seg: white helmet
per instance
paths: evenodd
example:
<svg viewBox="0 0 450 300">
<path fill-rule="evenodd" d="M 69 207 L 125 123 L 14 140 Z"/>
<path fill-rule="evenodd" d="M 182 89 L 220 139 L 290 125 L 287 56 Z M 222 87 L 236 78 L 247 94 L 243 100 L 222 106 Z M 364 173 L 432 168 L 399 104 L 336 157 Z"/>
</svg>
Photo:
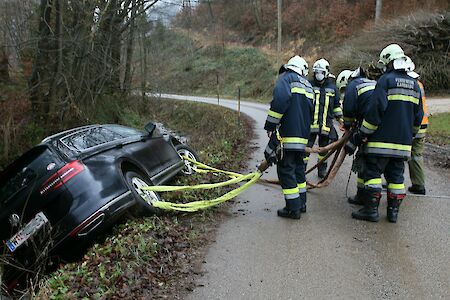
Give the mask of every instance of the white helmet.
<svg viewBox="0 0 450 300">
<path fill-rule="evenodd" d="M 305 76 L 309 75 L 308 74 L 308 65 L 306 61 L 301 57 L 297 55 L 288 60 L 290 61 L 288 61 L 284 66 L 285 69 L 288 69 L 293 71 L 300 75 Z"/>
<path fill-rule="evenodd" d="M 336 81 L 336 86 L 338 89 L 339 90 L 346 87 L 348 83 L 349 79 L 353 72 L 354 71 L 348 70 L 344 70 L 339 73 L 339 74 Z"/>
<path fill-rule="evenodd" d="M 324 72 L 325 78 L 330 74 L 330 66 L 328 61 L 322 58 L 322 59 L 317 60 L 313 65 L 313 70 L 315 73 L 320 71 Z"/>
<path fill-rule="evenodd" d="M 397 44 L 390 44 L 382 50 L 380 54 L 378 63 L 382 65 L 386 65 L 390 62 L 397 59 L 404 58 L 406 57 L 402 48 Z"/>
<path fill-rule="evenodd" d="M 406 70 L 408 75 L 413 78 L 416 79 L 420 77 L 420 75 L 418 73 L 414 72 L 415 66 L 414 62 L 413 62 L 409 56 L 406 56 L 406 66 L 405 70 Z"/>
<path fill-rule="evenodd" d="M 409 56 L 405 56 L 406 69 L 404 70 L 409 71 L 414 71 L 415 67 L 415 65 L 411 58 Z"/>
</svg>

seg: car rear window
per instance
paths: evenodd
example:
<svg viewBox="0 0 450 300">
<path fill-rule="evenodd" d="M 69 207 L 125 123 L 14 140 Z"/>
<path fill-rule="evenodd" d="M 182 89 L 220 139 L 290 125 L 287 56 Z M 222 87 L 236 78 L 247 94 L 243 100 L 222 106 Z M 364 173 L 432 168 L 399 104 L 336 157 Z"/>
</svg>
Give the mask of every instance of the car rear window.
<svg viewBox="0 0 450 300">
<path fill-rule="evenodd" d="M 96 127 L 76 132 L 72 134 L 61 139 L 60 140 L 64 145 L 73 150 L 82 151 L 105 143 L 112 142 L 116 140 L 122 139 L 127 136 L 117 131 L 112 130 L 108 127 Z"/>
<path fill-rule="evenodd" d="M 3 207 L 4 204 L 15 195 L 22 190 L 33 187 L 37 179 L 48 173 L 47 167 L 51 164 L 55 164 L 55 158 L 53 153 L 45 146 L 37 146 L 26 153 L 18 159 L 3 171 L 0 176 L 0 207 Z"/>
</svg>

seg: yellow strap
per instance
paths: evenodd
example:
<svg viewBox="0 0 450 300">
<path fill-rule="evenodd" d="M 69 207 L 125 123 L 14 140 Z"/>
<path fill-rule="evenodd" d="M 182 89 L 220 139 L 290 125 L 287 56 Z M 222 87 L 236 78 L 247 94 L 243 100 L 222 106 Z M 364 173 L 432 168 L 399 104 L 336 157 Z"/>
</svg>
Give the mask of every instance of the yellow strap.
<svg viewBox="0 0 450 300">
<path fill-rule="evenodd" d="M 188 203 L 176 203 L 159 201 L 152 203 L 153 206 L 164 210 L 173 210 L 189 212 L 193 212 L 220 204 L 235 197 L 252 185 L 258 181 L 262 174 L 258 171 L 246 175 L 217 169 L 193 160 L 186 156 L 182 156 L 183 159 L 188 161 L 195 165 L 193 170 L 200 173 L 212 172 L 215 173 L 220 173 L 228 175 L 231 179 L 224 182 L 209 184 L 202 184 L 191 186 L 148 186 L 140 188 L 143 190 L 159 192 L 176 191 L 182 191 L 204 189 L 209 189 L 226 186 L 248 180 L 245 184 L 231 191 L 220 197 L 210 200 L 196 201 Z"/>
<path fill-rule="evenodd" d="M 188 212 L 194 212 L 214 206 L 229 200 L 237 196 L 247 189 L 252 185 L 258 181 L 262 175 L 260 172 L 255 172 L 247 175 L 253 176 L 248 182 L 241 186 L 227 193 L 222 196 L 215 199 L 211 200 L 196 201 L 188 203 L 175 203 L 158 201 L 153 203 L 153 206 L 161 209 L 168 210 L 174 210 Z"/>
</svg>

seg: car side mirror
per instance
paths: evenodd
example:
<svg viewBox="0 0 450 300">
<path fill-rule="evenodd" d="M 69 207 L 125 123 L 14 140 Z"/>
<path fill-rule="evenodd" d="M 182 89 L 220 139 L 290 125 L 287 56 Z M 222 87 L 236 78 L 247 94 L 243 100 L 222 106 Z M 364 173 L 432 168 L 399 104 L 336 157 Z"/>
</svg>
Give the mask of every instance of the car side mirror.
<svg viewBox="0 0 450 300">
<path fill-rule="evenodd" d="M 152 123 L 154 122 L 150 122 L 146 125 L 144 126 L 146 127 L 144 127 L 147 132 L 148 132 L 150 136 L 152 136 L 154 131 L 156 128 L 156 124 Z"/>
</svg>

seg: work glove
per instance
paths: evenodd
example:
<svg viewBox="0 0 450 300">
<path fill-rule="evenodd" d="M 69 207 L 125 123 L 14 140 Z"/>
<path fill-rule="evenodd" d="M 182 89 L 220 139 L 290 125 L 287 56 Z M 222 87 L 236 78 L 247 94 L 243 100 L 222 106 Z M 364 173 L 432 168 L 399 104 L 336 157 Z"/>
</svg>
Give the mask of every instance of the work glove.
<svg viewBox="0 0 450 300">
<path fill-rule="evenodd" d="M 347 154 L 349 155 L 353 155 L 357 148 L 358 147 L 362 144 L 363 137 L 360 131 L 358 130 L 351 134 L 344 148 Z"/>
<path fill-rule="evenodd" d="M 274 134 L 271 137 L 265 150 L 264 153 L 265 158 L 269 165 L 276 164 L 277 162 L 277 148 L 279 148 L 279 142 L 276 138 Z"/>
</svg>

